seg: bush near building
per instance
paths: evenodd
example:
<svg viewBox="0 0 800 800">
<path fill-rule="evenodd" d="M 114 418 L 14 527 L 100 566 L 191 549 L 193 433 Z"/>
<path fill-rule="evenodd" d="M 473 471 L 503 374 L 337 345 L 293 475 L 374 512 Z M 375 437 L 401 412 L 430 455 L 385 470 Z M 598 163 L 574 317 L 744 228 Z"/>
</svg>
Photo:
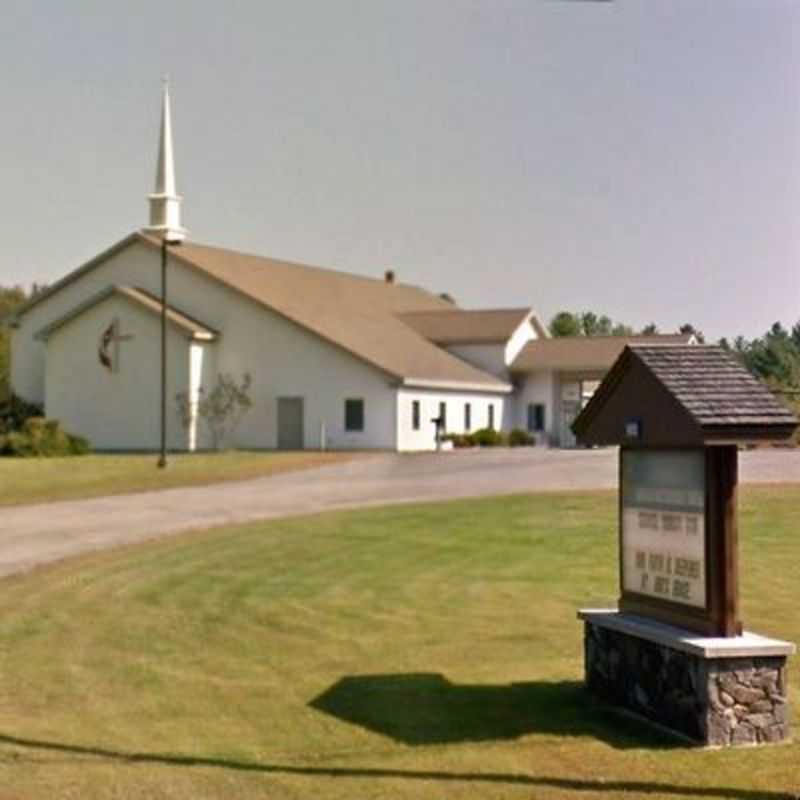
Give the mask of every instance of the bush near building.
<svg viewBox="0 0 800 800">
<path fill-rule="evenodd" d="M 8 400 L 0 404 L 0 456 L 13 456 L 28 457 L 82 455 L 89 452 L 90 448 L 87 440 L 64 431 L 59 421 L 44 418 L 42 408 L 12 394 Z"/>
<path fill-rule="evenodd" d="M 42 417 L 30 417 L 24 421 L 20 429 L 11 431 L 0 436 L 0 455 L 24 457 L 43 457 L 83 455 L 90 451 L 89 442 L 83 437 L 73 435 L 65 431 L 58 420 L 53 420 Z"/>
<path fill-rule="evenodd" d="M 531 446 L 535 444 L 535 437 L 523 429 L 515 428 L 508 434 L 489 428 L 482 428 L 471 433 L 457 434 L 448 434 L 443 437 L 443 441 L 451 441 L 455 448 L 485 447 L 508 446 L 514 447 L 521 446 Z"/>
<path fill-rule="evenodd" d="M 41 417 L 45 415 L 42 406 L 27 401 L 12 393 L 5 401 L 0 401 L 0 436 L 15 431 L 19 431 L 23 426 L 26 420 L 33 417 Z"/>
<path fill-rule="evenodd" d="M 535 438 L 532 434 L 525 430 L 520 428 L 514 428 L 509 434 L 508 439 L 508 443 L 511 447 L 524 446 L 533 446 L 535 443 Z"/>
</svg>

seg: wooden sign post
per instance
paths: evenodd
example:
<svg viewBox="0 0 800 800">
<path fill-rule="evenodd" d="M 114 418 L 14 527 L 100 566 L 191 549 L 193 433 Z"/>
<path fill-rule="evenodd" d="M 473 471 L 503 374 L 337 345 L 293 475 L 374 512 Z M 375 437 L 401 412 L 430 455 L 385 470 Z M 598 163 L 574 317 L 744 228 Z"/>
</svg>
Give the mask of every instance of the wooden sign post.
<svg viewBox="0 0 800 800">
<path fill-rule="evenodd" d="M 794 432 L 798 421 L 729 354 L 717 347 L 693 345 L 633 346 L 626 348 L 572 427 L 579 441 L 591 445 L 620 445 L 619 538 L 620 594 L 617 609 L 584 610 L 587 685 L 607 699 L 700 743 L 711 745 L 750 744 L 784 740 L 789 732 L 786 710 L 786 658 L 795 651 L 792 644 L 744 632 L 740 617 L 738 591 L 737 467 L 739 444 L 784 440 Z"/>
</svg>

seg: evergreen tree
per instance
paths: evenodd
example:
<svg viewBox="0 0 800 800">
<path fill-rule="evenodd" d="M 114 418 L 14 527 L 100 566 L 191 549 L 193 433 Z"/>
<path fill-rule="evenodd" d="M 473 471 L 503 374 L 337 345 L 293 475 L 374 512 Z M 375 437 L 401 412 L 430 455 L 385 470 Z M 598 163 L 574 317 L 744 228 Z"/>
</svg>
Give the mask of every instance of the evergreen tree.
<svg viewBox="0 0 800 800">
<path fill-rule="evenodd" d="M 10 392 L 10 333 L 4 321 L 11 312 L 26 301 L 27 296 L 24 290 L 18 286 L 11 287 L 0 287 L 0 404 L 8 400 Z"/>
</svg>

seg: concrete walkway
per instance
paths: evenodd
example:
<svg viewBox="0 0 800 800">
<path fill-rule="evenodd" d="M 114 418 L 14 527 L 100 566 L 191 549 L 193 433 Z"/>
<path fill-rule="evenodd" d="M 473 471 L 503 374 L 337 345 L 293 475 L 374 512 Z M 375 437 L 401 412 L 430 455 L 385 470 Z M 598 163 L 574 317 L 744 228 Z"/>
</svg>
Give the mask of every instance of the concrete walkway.
<svg viewBox="0 0 800 800">
<path fill-rule="evenodd" d="M 206 528 L 225 524 L 360 507 L 514 493 L 612 488 L 617 486 L 617 457 L 615 449 L 560 451 L 524 449 L 408 455 L 382 454 L 341 464 L 248 481 L 76 501 L 0 509 L 0 575 L 8 575 L 86 551 L 136 542 L 193 528 Z M 742 482 L 800 482 L 800 451 L 767 450 L 743 453 L 740 458 Z"/>
</svg>

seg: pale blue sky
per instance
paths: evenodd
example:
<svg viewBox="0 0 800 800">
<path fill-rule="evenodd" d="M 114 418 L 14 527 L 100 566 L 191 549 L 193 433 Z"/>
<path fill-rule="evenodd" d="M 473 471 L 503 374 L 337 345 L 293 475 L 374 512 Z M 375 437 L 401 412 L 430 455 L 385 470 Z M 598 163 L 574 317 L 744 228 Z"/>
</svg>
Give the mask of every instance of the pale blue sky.
<svg viewBox="0 0 800 800">
<path fill-rule="evenodd" d="M 532 305 L 547 319 L 559 308 L 594 309 L 639 326 L 653 320 L 666 330 L 690 320 L 712 336 L 762 333 L 776 318 L 790 324 L 800 317 L 800 3 L 795 0 L 619 0 L 603 3 L 544 0 L 294 0 L 290 2 L 4 1 L 0 91 L 2 168 L 0 283 L 52 281 L 146 221 L 146 200 L 154 176 L 161 74 L 170 73 L 179 189 L 184 196 L 184 220 L 194 240 L 377 276 L 391 266 L 402 280 L 449 292 L 467 307 Z"/>
</svg>

